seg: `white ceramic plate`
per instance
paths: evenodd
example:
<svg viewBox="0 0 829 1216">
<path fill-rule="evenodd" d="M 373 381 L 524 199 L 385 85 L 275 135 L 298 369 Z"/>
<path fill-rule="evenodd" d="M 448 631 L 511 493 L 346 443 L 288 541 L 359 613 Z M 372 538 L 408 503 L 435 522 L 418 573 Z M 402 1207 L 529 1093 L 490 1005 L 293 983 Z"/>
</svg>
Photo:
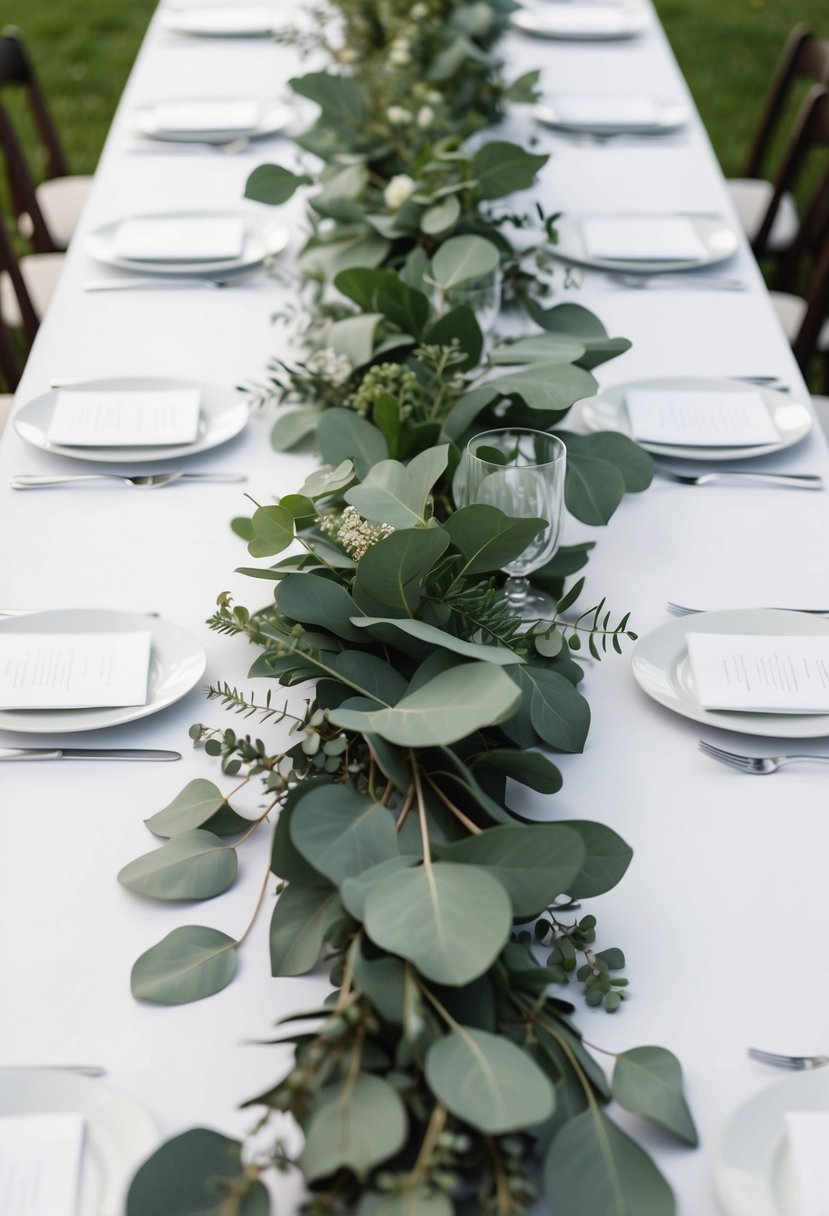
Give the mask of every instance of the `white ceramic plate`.
<svg viewBox="0 0 829 1216">
<path fill-rule="evenodd" d="M 785 1132 L 785 1115 L 787 1111 L 806 1110 L 829 1111 L 829 1070 L 797 1073 L 763 1088 L 735 1110 L 724 1126 L 714 1159 L 714 1180 L 718 1199 L 726 1216 L 797 1216 L 798 1208 L 793 1186 L 794 1175 Z"/>
<path fill-rule="evenodd" d="M 536 6 L 520 9 L 511 16 L 511 24 L 520 31 L 537 37 L 556 40 L 585 42 L 621 40 L 637 36 L 647 28 L 648 20 L 646 12 L 641 8 L 618 3 L 592 3 L 592 0 L 583 0 L 578 4 L 553 4 L 549 6 L 540 3 Z M 607 23 L 594 24 L 587 17 L 582 25 L 570 20 L 570 13 L 576 13 L 580 10 L 609 10 Z M 557 20 L 558 9 L 566 19 Z"/>
<path fill-rule="evenodd" d="M 684 126 L 688 118 L 688 110 L 684 104 L 654 99 L 656 114 L 654 122 L 635 123 L 630 121 L 598 120 L 577 121 L 561 115 L 558 101 L 554 96 L 549 101 L 537 104 L 533 110 L 533 115 L 538 122 L 555 130 L 598 136 L 610 136 L 627 134 L 638 135 L 656 135 L 672 132 Z M 608 95 L 607 103 L 611 106 L 614 98 Z"/>
<path fill-rule="evenodd" d="M 123 724 L 152 715 L 179 700 L 198 683 L 206 668 L 206 654 L 201 644 L 183 630 L 158 618 L 115 610 L 71 609 L 32 613 L 21 617 L 0 619 L 0 631 L 6 634 L 53 633 L 104 633 L 150 631 L 152 638 L 147 704 L 136 706 L 74 709 L 0 710 L 0 730 L 37 734 L 62 734 L 93 730 Z"/>
<path fill-rule="evenodd" d="M 156 105 L 141 106 L 135 113 L 136 130 L 143 136 L 157 140 L 192 143 L 221 144 L 244 138 L 253 139 L 276 134 L 286 126 L 291 116 L 287 107 L 277 102 L 268 102 L 263 104 L 259 121 L 255 126 L 231 128 L 225 127 L 214 130 L 158 126 Z M 208 100 L 214 102 L 216 98 L 204 99 L 177 99 L 178 101 L 197 102 Z"/>
<path fill-rule="evenodd" d="M 241 432 L 249 420 L 250 406 L 236 391 L 223 386 L 188 382 L 165 378 L 135 377 L 113 377 L 74 383 L 61 391 L 71 392 L 73 388 L 94 391 L 140 392 L 197 387 L 200 393 L 200 412 L 199 435 L 194 443 L 180 445 L 127 447 L 123 446 L 97 447 L 59 445 L 49 442 L 48 432 L 59 389 L 51 389 L 26 403 L 15 412 L 14 419 L 15 429 L 22 439 L 34 446 L 48 452 L 81 460 L 104 463 L 135 464 L 187 457 L 209 450 L 229 441 Z"/>
<path fill-rule="evenodd" d="M 90 233 L 87 239 L 87 250 L 90 255 L 103 263 L 144 276 L 158 275 L 162 276 L 215 278 L 222 281 L 255 270 L 268 258 L 279 254 L 288 242 L 289 233 L 283 225 L 245 213 L 242 217 L 245 223 L 245 239 L 242 254 L 237 258 L 207 261 L 187 261 L 128 259 L 116 254 L 116 238 L 119 227 L 130 218 L 176 220 L 219 218 L 239 218 L 239 212 L 223 211 L 160 213 L 125 218 L 105 225 Z"/>
<path fill-rule="evenodd" d="M 77 1216 L 123 1216 L 130 1182 L 137 1168 L 159 1144 L 159 1133 L 149 1114 L 130 1097 L 108 1085 L 105 1081 L 55 1070 L 27 1070 L 0 1072 L 0 1115 L 17 1115 L 59 1113 L 75 1113 L 83 1115 L 85 1120 L 85 1143 L 81 1173 L 81 1190 Z"/>
<path fill-rule="evenodd" d="M 668 445 L 639 441 L 641 446 L 651 453 L 674 458 L 713 461 L 726 461 L 746 459 L 772 453 L 796 444 L 808 434 L 812 425 L 812 414 L 806 405 L 795 400 L 791 395 L 753 384 L 727 379 L 687 377 L 675 377 L 640 380 L 603 389 L 597 397 L 585 399 L 582 406 L 582 417 L 587 428 L 593 432 L 610 430 L 631 436 L 631 427 L 625 404 L 625 394 L 631 389 L 734 392 L 753 392 L 762 398 L 781 436 L 779 444 L 741 447 L 725 447 Z"/>
<path fill-rule="evenodd" d="M 634 260 L 597 258 L 588 254 L 582 233 L 582 222 L 588 216 L 562 215 L 554 222 L 558 238 L 548 251 L 554 257 L 576 265 L 618 273 L 657 275 L 663 273 L 698 270 L 725 261 L 738 250 L 738 236 L 725 220 L 694 215 L 670 216 L 652 213 L 627 213 L 592 217 L 607 219 L 683 218 L 688 220 L 705 247 L 705 257 L 700 260 Z"/>
<path fill-rule="evenodd" d="M 162 15 L 163 23 L 167 29 L 176 33 L 195 36 L 243 38 L 271 36 L 279 23 L 278 13 L 275 7 L 267 6 L 239 5 L 235 7 L 228 5 L 181 8 L 165 11 Z"/>
<path fill-rule="evenodd" d="M 710 710 L 703 708 L 697 698 L 687 650 L 686 635 L 691 632 L 744 635 L 829 636 L 829 620 L 804 613 L 762 608 L 703 612 L 672 620 L 638 640 L 632 655 L 632 670 L 635 679 L 646 694 L 677 714 L 712 727 L 758 736 L 799 739 L 829 736 L 829 714 L 781 714 Z"/>
</svg>

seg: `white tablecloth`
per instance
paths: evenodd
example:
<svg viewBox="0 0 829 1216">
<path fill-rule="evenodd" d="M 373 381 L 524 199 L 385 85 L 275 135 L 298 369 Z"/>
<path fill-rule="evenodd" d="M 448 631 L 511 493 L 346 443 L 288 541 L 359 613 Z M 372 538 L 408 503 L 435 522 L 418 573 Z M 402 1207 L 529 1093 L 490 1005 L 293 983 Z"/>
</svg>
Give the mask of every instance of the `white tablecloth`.
<svg viewBox="0 0 829 1216">
<path fill-rule="evenodd" d="M 771 1080 L 768 1071 L 746 1061 L 746 1044 L 808 1052 L 829 1045 L 827 982 L 819 951 L 826 919 L 825 860 L 829 839 L 822 772 L 806 768 L 758 782 L 718 766 L 696 751 L 697 737 L 730 743 L 652 704 L 633 683 L 627 654 L 588 668 L 585 686 L 594 717 L 585 755 L 561 758 L 566 787 L 537 813 L 597 819 L 619 830 L 636 852 L 621 886 L 594 904 L 603 945 L 621 944 L 627 954 L 632 997 L 613 1018 L 592 1010 L 578 1014 L 587 1039 L 611 1049 L 661 1042 L 680 1055 L 703 1142 L 698 1152 L 677 1147 L 656 1131 L 636 1127 L 677 1192 L 682 1216 L 702 1216 L 716 1209 L 709 1172 L 719 1126 L 736 1104 Z M 240 882 L 224 896 L 196 909 L 145 902 L 117 886 L 119 867 L 154 844 L 142 820 L 166 804 L 191 776 L 218 777 L 214 763 L 188 748 L 187 727 L 194 721 L 237 725 L 196 691 L 174 708 L 133 726 L 99 733 L 90 744 L 183 748 L 183 763 L 173 765 L 4 765 L 0 771 L 0 898 L 2 902 L 0 1030 L 4 1062 L 95 1062 L 154 1113 L 165 1136 L 201 1123 L 239 1134 L 253 1123 L 236 1105 L 282 1075 L 289 1052 L 241 1043 L 270 1033 L 276 1018 L 313 1005 L 322 981 L 269 979 L 266 935 L 272 896 L 243 950 L 236 982 L 209 1002 L 171 1009 L 136 1004 L 128 991 L 132 960 L 178 924 L 205 923 L 238 934 L 247 922 L 268 859 L 264 835 L 243 849 Z M 136 105 L 158 99 L 281 94 L 287 77 L 305 69 L 293 52 L 264 42 L 178 39 L 155 23 L 139 56 L 101 162 L 93 195 L 20 387 L 19 403 L 44 390 L 52 377 L 154 374 L 236 383 L 262 375 L 268 355 L 290 349 L 269 315 L 292 298 L 265 276 L 230 289 L 83 294 L 81 283 L 104 273 L 84 252 L 84 232 L 113 219 L 138 212 L 256 206 L 240 201 L 248 173 L 259 162 L 293 157 L 289 143 L 269 140 L 238 154 L 131 154 L 130 115 Z M 149 494 L 105 487 L 20 494 L 7 488 L 11 474 L 73 470 L 72 462 L 40 454 L 7 429 L 0 454 L 0 608 L 91 606 L 154 610 L 198 636 L 209 649 L 208 678 L 242 684 L 253 653 L 243 643 L 214 636 L 203 623 L 223 588 L 256 607 L 268 590 L 232 572 L 247 556 L 227 521 L 250 510 L 242 488 L 261 503 L 296 487 L 316 461 L 270 450 L 268 417 L 255 417 L 244 436 L 195 462 L 199 468 L 247 471 L 247 486 L 180 486 Z M 567 539 L 595 538 L 586 597 L 607 596 L 616 613 L 630 609 L 639 634 L 665 621 L 667 599 L 708 607 L 829 602 L 825 554 L 829 509 L 827 494 L 723 488 L 690 489 L 658 481 L 646 495 L 628 497 L 607 529 L 572 528 Z M 803 384 L 746 247 L 723 271 L 751 284 L 745 293 L 690 290 L 624 290 L 591 273 L 573 290 L 556 274 L 557 297 L 594 308 L 610 332 L 632 338 L 632 350 L 597 371 L 602 384 L 665 374 L 775 374 L 799 391 Z M 731 211 L 722 178 L 696 114 L 688 129 L 663 140 L 582 145 L 533 126 L 528 110 L 520 109 L 505 131 L 553 153 L 541 179 L 547 210 Z M 546 90 L 632 92 L 690 100 L 657 22 L 641 39 L 618 44 L 553 44 L 511 36 L 505 45 L 515 73 L 541 64 Z M 771 466 L 829 473 L 824 442 L 818 430 Z M 284 207 L 295 250 L 301 242 L 302 202 Z M 291 1212 L 296 1184 L 280 1181 L 282 1216 Z"/>
</svg>

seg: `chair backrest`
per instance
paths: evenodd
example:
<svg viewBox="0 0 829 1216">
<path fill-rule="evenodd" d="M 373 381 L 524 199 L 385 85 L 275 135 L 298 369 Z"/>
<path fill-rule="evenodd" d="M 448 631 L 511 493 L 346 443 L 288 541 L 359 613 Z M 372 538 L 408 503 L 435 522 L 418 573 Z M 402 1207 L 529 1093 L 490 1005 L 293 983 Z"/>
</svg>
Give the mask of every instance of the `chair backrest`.
<svg viewBox="0 0 829 1216">
<path fill-rule="evenodd" d="M 810 90 L 799 111 L 788 147 L 775 180 L 772 194 L 766 214 L 752 244 L 755 255 L 759 258 L 767 254 L 767 243 L 782 200 L 785 194 L 792 192 L 811 153 L 820 148 L 829 148 L 829 86 L 817 85 Z M 814 218 L 808 219 L 820 194 L 819 186 L 806 205 L 803 219 L 792 247 L 780 256 L 773 284 L 777 289 L 791 289 L 796 279 L 797 270 L 805 250 L 814 240 L 816 233 Z"/>
<path fill-rule="evenodd" d="M 39 320 L 22 275 L 19 262 L 4 222 L 0 218 L 0 270 L 8 276 L 18 303 L 26 348 L 30 347 L 38 330 Z M 19 380 L 24 360 L 21 356 L 19 345 L 12 336 L 0 314 L 0 370 L 9 389 L 14 391 Z"/>
<path fill-rule="evenodd" d="M 827 171 L 814 197 L 808 216 L 804 216 L 804 222 L 808 221 L 815 239 L 810 258 L 811 265 L 806 292 L 806 309 L 798 331 L 792 343 L 794 354 L 805 374 L 814 355 L 818 352 L 821 333 L 829 317 L 829 171 Z M 823 371 L 823 390 L 829 390 L 829 352 L 820 350 L 824 360 Z"/>
<path fill-rule="evenodd" d="M 761 176 L 762 166 L 794 85 L 799 78 L 829 85 L 829 39 L 815 37 L 806 25 L 800 24 L 793 28 L 786 41 L 761 117 L 743 175 L 750 178 Z"/>
<path fill-rule="evenodd" d="M 41 89 L 30 57 L 17 31 L 7 27 L 0 35 L 0 98 L 5 90 L 23 89 L 34 124 L 46 153 L 45 173 L 47 178 L 67 176 L 69 169 L 56 129 Z M 27 227 L 30 231 L 33 247 L 40 252 L 52 252 L 56 247 L 37 201 L 34 176 L 6 106 L 0 105 L 0 149 L 3 153 L 10 196 L 16 215 L 29 217 Z"/>
</svg>

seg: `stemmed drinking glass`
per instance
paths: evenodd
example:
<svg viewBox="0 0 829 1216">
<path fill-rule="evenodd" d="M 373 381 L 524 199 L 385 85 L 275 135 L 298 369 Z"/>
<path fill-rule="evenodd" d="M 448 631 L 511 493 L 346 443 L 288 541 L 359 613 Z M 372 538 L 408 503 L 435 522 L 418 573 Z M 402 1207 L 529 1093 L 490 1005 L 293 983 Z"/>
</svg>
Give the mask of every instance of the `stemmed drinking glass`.
<svg viewBox="0 0 829 1216">
<path fill-rule="evenodd" d="M 534 590 L 526 576 L 553 558 L 559 545 L 563 521 L 566 450 L 562 441 L 553 435 L 529 429 L 512 428 L 485 432 L 470 439 L 463 453 L 453 483 L 454 500 L 459 507 L 477 503 L 495 506 L 511 517 L 541 517 L 548 525 L 540 531 L 520 555 L 503 567 L 507 577 L 504 589 L 509 607 L 524 620 L 534 620 L 548 614 L 556 607 L 552 598 Z"/>
</svg>

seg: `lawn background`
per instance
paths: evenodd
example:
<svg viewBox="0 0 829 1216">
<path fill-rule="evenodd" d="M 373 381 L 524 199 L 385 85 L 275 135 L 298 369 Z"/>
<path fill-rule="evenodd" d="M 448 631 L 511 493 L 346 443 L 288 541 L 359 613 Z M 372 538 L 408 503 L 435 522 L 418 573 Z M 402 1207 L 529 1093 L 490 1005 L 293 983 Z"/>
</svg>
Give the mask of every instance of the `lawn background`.
<svg viewBox="0 0 829 1216">
<path fill-rule="evenodd" d="M 657 0 L 657 7 L 727 176 L 739 175 L 759 111 L 786 34 L 797 21 L 804 21 L 820 34 L 829 37 L 829 7 L 826 0 Z M 0 0 L 0 27 L 11 24 L 20 27 L 30 47 L 74 172 L 92 172 L 121 92 L 156 0 L 81 0 L 74 5 L 65 0 Z"/>
</svg>

